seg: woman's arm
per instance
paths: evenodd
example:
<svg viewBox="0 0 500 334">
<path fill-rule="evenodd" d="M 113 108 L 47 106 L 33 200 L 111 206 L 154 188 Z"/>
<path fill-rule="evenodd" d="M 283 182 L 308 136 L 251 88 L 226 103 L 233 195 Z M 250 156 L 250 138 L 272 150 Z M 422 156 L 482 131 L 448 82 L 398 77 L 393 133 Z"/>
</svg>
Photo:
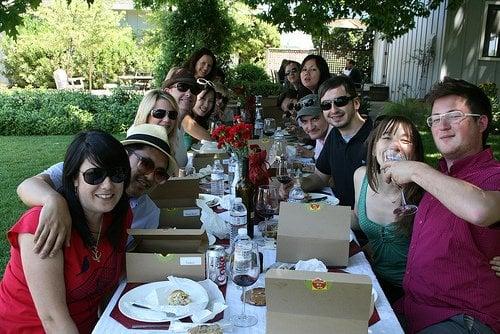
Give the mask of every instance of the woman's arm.
<svg viewBox="0 0 500 334">
<path fill-rule="evenodd" d="M 32 234 L 22 233 L 18 237 L 23 269 L 27 281 L 28 287 L 34 302 L 37 313 L 42 323 L 44 330 L 48 333 L 78 333 L 77 327 L 70 316 L 66 301 L 66 294 L 64 278 L 64 265 L 63 252 L 59 249 L 52 258 L 41 259 L 33 250 L 34 244 L 34 237 Z"/>
<path fill-rule="evenodd" d="M 362 181 L 366 173 L 366 167 L 362 166 L 357 169 L 354 174 L 353 179 L 355 194 L 355 198 L 354 196 L 355 201 L 354 208 L 352 215 L 351 224 L 351 229 L 355 230 L 359 230 L 361 229 L 359 225 L 358 216 L 358 206 L 359 196 L 361 191 L 361 187 Z"/>
<path fill-rule="evenodd" d="M 210 133 L 206 129 L 201 126 L 192 118 L 188 115 L 184 117 L 182 121 L 182 125 L 186 133 L 199 140 L 203 140 L 212 141 L 213 139 L 211 138 Z"/>
</svg>

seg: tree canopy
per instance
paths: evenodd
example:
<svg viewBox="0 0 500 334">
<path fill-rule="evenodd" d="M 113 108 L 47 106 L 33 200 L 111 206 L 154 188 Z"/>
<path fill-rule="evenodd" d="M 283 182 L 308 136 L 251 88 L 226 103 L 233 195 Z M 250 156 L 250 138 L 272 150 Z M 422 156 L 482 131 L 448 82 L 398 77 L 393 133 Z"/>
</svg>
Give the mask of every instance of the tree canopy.
<svg viewBox="0 0 500 334">
<path fill-rule="evenodd" d="M 317 37 L 324 35 L 328 32 L 328 23 L 336 19 L 345 18 L 360 18 L 371 30 L 379 32 L 387 39 L 391 40 L 404 34 L 415 26 L 414 17 L 426 17 L 445 0 L 383 0 L 379 1 L 367 0 L 332 0 L 310 1 L 284 0 L 245 0 L 243 1 L 253 8 L 259 7 L 264 9 L 260 17 L 264 20 L 278 26 L 279 30 L 288 32 L 298 30 L 303 31 Z M 448 0 L 448 9 L 458 8 L 464 0 Z"/>
</svg>

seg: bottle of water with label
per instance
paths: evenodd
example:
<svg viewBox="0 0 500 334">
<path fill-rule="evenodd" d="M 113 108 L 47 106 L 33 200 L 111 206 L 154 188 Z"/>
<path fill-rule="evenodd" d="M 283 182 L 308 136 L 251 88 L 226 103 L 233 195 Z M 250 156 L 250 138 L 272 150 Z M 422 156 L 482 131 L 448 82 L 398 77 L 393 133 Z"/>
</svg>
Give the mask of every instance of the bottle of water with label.
<svg viewBox="0 0 500 334">
<path fill-rule="evenodd" d="M 222 197 L 224 194 L 224 170 L 220 160 L 215 160 L 212 168 L 211 177 L 211 194 L 217 196 Z"/>
<path fill-rule="evenodd" d="M 230 213 L 231 218 L 230 223 L 231 227 L 230 232 L 230 250 L 233 250 L 236 237 L 237 237 L 239 229 L 244 229 L 246 233 L 247 227 L 247 209 L 243 203 L 241 197 L 236 197 L 233 202 Z"/>
<path fill-rule="evenodd" d="M 261 113 L 262 107 L 260 106 L 256 106 L 255 116 L 254 129 L 254 139 L 260 139 L 263 137 L 264 127 L 264 122 L 262 118 Z"/>
<path fill-rule="evenodd" d="M 235 153 L 231 153 L 231 157 L 228 160 L 228 184 L 231 185 L 232 185 L 235 175 L 236 169 L 238 168 L 237 163 L 236 155 Z"/>
</svg>

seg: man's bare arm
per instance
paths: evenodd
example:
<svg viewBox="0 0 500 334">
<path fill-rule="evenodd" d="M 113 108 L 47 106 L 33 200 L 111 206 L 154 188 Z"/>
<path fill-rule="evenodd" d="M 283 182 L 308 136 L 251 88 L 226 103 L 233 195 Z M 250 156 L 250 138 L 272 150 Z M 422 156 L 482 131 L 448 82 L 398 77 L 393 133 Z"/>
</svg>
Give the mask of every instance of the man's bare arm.
<svg viewBox="0 0 500 334">
<path fill-rule="evenodd" d="M 306 192 L 311 192 L 322 189 L 323 188 L 330 185 L 331 176 L 326 174 L 321 173 L 316 167 L 315 169 L 315 173 L 303 178 L 300 181 L 302 189 Z"/>
<path fill-rule="evenodd" d="M 35 253 L 39 253 L 43 259 L 48 255 L 52 257 L 58 249 L 62 248 L 64 242 L 69 247 L 71 232 L 71 218 L 67 204 L 63 196 L 55 190 L 48 174 L 40 174 L 24 180 L 18 187 L 17 193 L 21 200 L 28 206 L 43 206 L 40 215 L 39 223 L 34 238 L 35 245 L 33 249 Z"/>
</svg>

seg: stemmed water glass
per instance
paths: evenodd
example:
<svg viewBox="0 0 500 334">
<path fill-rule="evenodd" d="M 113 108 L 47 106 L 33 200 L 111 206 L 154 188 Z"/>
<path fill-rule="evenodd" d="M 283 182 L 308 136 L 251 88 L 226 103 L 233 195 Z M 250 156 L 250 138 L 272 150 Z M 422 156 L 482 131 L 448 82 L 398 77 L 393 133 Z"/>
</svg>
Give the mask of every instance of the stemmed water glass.
<svg viewBox="0 0 500 334">
<path fill-rule="evenodd" d="M 263 185 L 258 187 L 257 200 L 255 206 L 256 213 L 258 218 L 265 219 L 259 223 L 259 228 L 261 231 L 265 241 L 270 240 L 273 235 L 273 231 L 277 231 L 276 230 L 277 221 L 273 219 L 274 215 L 279 214 L 279 192 L 277 187 L 267 185 Z"/>
<path fill-rule="evenodd" d="M 260 271 L 260 262 L 258 254 L 257 246 L 252 240 L 243 240 L 236 243 L 234 251 L 230 258 L 230 265 L 229 265 L 231 280 L 237 285 L 242 287 L 243 303 L 242 313 L 231 317 L 231 321 L 234 326 L 241 327 L 247 327 L 254 326 L 257 322 L 257 318 L 254 316 L 246 314 L 245 306 L 246 302 L 246 287 L 253 285 L 257 281 Z"/>
<path fill-rule="evenodd" d="M 412 204 L 407 204 L 405 197 L 403 188 L 401 187 L 401 195 L 402 205 L 397 208 L 392 213 L 397 217 L 413 215 L 417 212 L 417 206 Z M 391 161 L 401 161 L 408 160 L 406 156 L 403 152 L 392 149 L 388 149 L 383 152 L 383 158 L 384 162 Z"/>
<path fill-rule="evenodd" d="M 285 159 L 281 157 L 277 157 L 278 163 L 278 164 L 276 172 L 276 176 L 278 181 L 283 184 L 287 184 L 292 181 L 292 177 L 290 174 L 290 163 Z"/>
</svg>

